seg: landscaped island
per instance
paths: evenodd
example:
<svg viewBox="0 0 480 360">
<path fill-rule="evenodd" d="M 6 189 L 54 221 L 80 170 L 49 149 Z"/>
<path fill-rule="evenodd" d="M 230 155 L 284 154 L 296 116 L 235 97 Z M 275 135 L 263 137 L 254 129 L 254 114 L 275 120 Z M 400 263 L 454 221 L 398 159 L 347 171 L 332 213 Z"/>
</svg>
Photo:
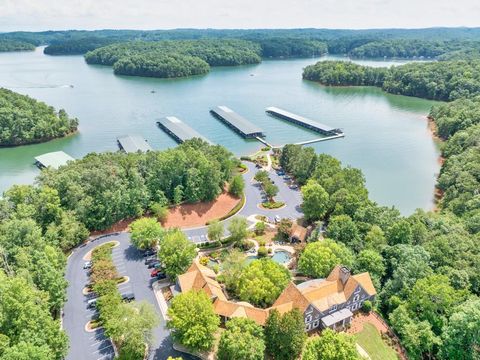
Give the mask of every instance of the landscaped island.
<svg viewBox="0 0 480 360">
<path fill-rule="evenodd" d="M 70 118 L 66 112 L 62 109 L 57 112 L 51 107 L 44 103 L 31 98 L 0 87 L 0 146 L 13 146 L 44 142 L 71 134 L 77 130 L 78 122 L 77 118 Z"/>
</svg>

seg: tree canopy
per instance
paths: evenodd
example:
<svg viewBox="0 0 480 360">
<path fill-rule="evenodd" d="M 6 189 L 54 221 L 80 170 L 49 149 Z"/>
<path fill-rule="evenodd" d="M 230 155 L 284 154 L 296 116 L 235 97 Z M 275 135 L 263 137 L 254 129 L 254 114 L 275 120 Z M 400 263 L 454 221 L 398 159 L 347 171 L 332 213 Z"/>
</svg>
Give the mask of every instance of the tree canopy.
<svg viewBox="0 0 480 360">
<path fill-rule="evenodd" d="M 272 304 L 278 297 L 287 285 L 290 280 L 290 273 L 286 268 L 270 259 L 253 260 L 249 265 L 243 268 L 239 276 L 236 292 L 238 296 L 242 301 L 246 301 L 259 306 L 266 307 Z"/>
<path fill-rule="evenodd" d="M 354 338 L 352 336 L 345 333 L 339 333 L 327 328 L 322 332 L 320 336 L 316 336 L 311 338 L 306 342 L 304 350 L 302 354 L 302 359 L 307 360 L 360 360 L 361 358 L 357 351 Z"/>
<path fill-rule="evenodd" d="M 217 358 L 220 360 L 260 360 L 264 359 L 265 344 L 264 339 L 263 329 L 252 320 L 245 318 L 233 318 L 226 323 L 226 330 L 222 334 L 218 345 Z"/>
<path fill-rule="evenodd" d="M 13 146 L 43 142 L 56 138 L 65 136 L 77 130 L 78 120 L 74 118 L 70 118 L 63 109 L 58 111 L 44 103 L 28 97 L 0 87 L 0 146 Z"/>
<path fill-rule="evenodd" d="M 172 335 L 175 340 L 187 347 L 194 350 L 208 350 L 213 346 L 214 340 L 214 335 L 220 323 L 219 317 L 215 314 L 212 303 L 204 291 L 197 292 L 192 290 L 174 297 L 168 310 L 168 316 L 167 327 L 172 331 Z"/>
<path fill-rule="evenodd" d="M 131 240 L 135 247 L 142 250 L 153 248 L 158 245 L 164 234 L 164 231 L 160 223 L 154 218 L 144 217 L 134 221 L 130 226 Z"/>
<path fill-rule="evenodd" d="M 191 264 L 196 255 L 196 248 L 194 244 L 188 240 L 182 231 L 176 229 L 174 230 L 169 230 L 165 235 L 158 253 L 159 259 L 165 268 L 165 272 L 170 278 L 175 279 L 179 275 L 185 272 Z"/>
<path fill-rule="evenodd" d="M 342 61 L 321 61 L 304 69 L 303 75 L 304 79 L 320 82 L 325 85 L 348 85 L 377 86 L 390 93 L 424 98 L 428 99 L 449 101 L 464 98 L 471 98 L 480 94 L 480 60 L 459 61 L 429 62 L 418 62 L 387 68 L 375 68 Z"/>
</svg>

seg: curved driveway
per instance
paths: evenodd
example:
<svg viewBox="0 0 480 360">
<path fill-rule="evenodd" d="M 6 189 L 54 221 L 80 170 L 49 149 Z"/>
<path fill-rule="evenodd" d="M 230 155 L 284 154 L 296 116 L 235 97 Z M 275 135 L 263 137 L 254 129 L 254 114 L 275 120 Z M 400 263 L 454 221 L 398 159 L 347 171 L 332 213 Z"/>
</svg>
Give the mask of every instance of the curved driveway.
<svg viewBox="0 0 480 360">
<path fill-rule="evenodd" d="M 142 254 L 130 244 L 128 232 L 116 235 L 112 235 L 90 242 L 76 249 L 68 260 L 66 275 L 69 285 L 67 291 L 67 301 L 64 308 L 63 326 L 70 339 L 70 348 L 66 360 L 84 360 L 113 359 L 114 355 L 110 341 L 106 339 L 101 329 L 91 333 L 85 331 L 85 325 L 96 313 L 87 309 L 87 297 L 82 294 L 82 290 L 88 282 L 88 278 L 83 266 L 84 262 L 83 257 L 95 247 L 109 241 L 116 240 L 120 242 L 119 246 L 113 248 L 112 257 L 120 275 L 130 276 L 130 281 L 124 285 L 120 285 L 119 289 L 121 293 L 134 292 L 137 301 L 145 300 L 154 306 L 161 320 L 160 324 L 154 331 L 154 338 L 153 350 L 148 359 L 163 360 L 171 356 L 176 357 L 180 356 L 184 359 L 193 359 L 185 354 L 174 351 L 168 331 L 165 327 L 165 321 L 162 317 L 151 286 L 150 270 L 144 264 Z"/>
<path fill-rule="evenodd" d="M 289 188 L 286 181 L 273 170 L 269 171 L 270 177 L 280 190 L 275 200 L 285 202 L 286 206 L 280 209 L 270 210 L 259 208 L 258 206 L 262 201 L 261 189 L 259 184 L 253 178 L 258 170 L 252 162 L 246 162 L 249 171 L 243 175 L 245 182 L 245 191 L 246 201 L 244 207 L 234 216 L 242 216 L 246 218 L 252 215 L 264 215 L 272 219 L 276 215 L 282 218 L 287 218 L 296 219 L 303 216 L 301 209 L 302 198 L 300 190 L 293 190 Z M 190 240 L 196 243 L 206 242 L 207 226 L 183 230 Z M 232 218 L 223 221 L 226 229 Z M 228 235 L 226 231 L 225 235 Z"/>
<path fill-rule="evenodd" d="M 75 249 L 67 261 L 66 278 L 69 284 L 67 291 L 67 301 L 64 308 L 63 326 L 70 339 L 70 348 L 66 360 L 88 360 L 113 359 L 114 355 L 110 340 L 105 337 L 102 329 L 90 333 L 85 331 L 85 324 L 95 316 L 95 311 L 86 309 L 88 298 L 82 294 L 83 287 L 89 282 L 86 272 L 83 268 L 84 261 L 83 257 L 95 247 L 109 241 L 116 240 L 121 244 L 112 250 L 113 260 L 120 275 L 125 275 L 131 278 L 129 282 L 119 286 L 120 293 L 133 292 L 138 302 L 144 300 L 154 305 L 162 323 L 154 331 L 155 340 L 149 359 L 162 360 L 166 359 L 170 356 L 180 356 L 184 359 L 192 359 L 192 357 L 174 350 L 170 337 L 153 292 L 149 269 L 144 265 L 142 254 L 130 244 L 129 233 L 121 233 L 107 236 L 100 239 L 91 241 Z M 245 182 L 246 204 L 236 216 L 243 216 L 247 218 L 252 215 L 259 214 L 272 218 L 276 215 L 295 219 L 303 216 L 300 207 L 302 199 L 300 191 L 290 189 L 283 178 L 277 175 L 274 171 L 270 171 L 270 176 L 279 189 L 279 193 L 276 199 L 287 203 L 284 208 L 273 210 L 267 210 L 257 207 L 262 201 L 260 186 L 252 179 L 258 170 L 253 163 L 247 163 L 249 171 L 243 175 Z M 207 226 L 183 230 L 190 240 L 197 243 L 206 241 Z M 223 221 L 226 228 L 231 219 Z"/>
</svg>

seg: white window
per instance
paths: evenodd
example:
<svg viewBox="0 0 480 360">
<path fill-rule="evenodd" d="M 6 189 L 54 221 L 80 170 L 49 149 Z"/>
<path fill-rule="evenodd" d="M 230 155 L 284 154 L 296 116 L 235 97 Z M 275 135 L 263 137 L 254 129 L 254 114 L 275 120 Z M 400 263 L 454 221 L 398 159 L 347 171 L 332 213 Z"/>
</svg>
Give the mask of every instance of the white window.
<svg viewBox="0 0 480 360">
<path fill-rule="evenodd" d="M 319 325 L 319 321 L 317 320 L 313 322 L 313 328 L 317 328 Z"/>
<path fill-rule="evenodd" d="M 353 302 L 357 302 L 358 301 L 360 296 L 358 294 L 354 296 L 353 301 Z"/>
<path fill-rule="evenodd" d="M 358 304 L 356 304 L 356 303 L 352 305 L 351 310 L 353 311 L 357 310 Z"/>
<path fill-rule="evenodd" d="M 312 321 L 312 315 L 308 315 L 307 317 L 306 315 L 305 322 L 306 323 L 308 323 Z"/>
<path fill-rule="evenodd" d="M 307 332 L 308 331 L 311 330 L 312 324 L 310 323 L 308 324 L 307 324 L 305 328 Z"/>
<path fill-rule="evenodd" d="M 357 287 L 354 292 L 355 294 L 360 292 L 361 289 L 360 286 L 357 286 Z"/>
<path fill-rule="evenodd" d="M 336 311 L 337 309 L 337 305 L 336 304 L 332 306 L 331 311 Z"/>
</svg>

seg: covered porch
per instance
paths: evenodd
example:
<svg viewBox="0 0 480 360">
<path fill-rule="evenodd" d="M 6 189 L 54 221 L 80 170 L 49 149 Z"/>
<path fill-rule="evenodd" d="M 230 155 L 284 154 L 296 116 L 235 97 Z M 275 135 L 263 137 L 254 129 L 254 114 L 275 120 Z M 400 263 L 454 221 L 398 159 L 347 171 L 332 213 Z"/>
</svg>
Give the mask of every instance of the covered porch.
<svg viewBox="0 0 480 360">
<path fill-rule="evenodd" d="M 345 328 L 349 326 L 352 320 L 353 314 L 347 307 L 343 309 L 335 312 L 329 315 L 322 317 L 321 321 L 324 328 L 329 328 L 337 331 L 341 331 L 345 329 Z"/>
</svg>

